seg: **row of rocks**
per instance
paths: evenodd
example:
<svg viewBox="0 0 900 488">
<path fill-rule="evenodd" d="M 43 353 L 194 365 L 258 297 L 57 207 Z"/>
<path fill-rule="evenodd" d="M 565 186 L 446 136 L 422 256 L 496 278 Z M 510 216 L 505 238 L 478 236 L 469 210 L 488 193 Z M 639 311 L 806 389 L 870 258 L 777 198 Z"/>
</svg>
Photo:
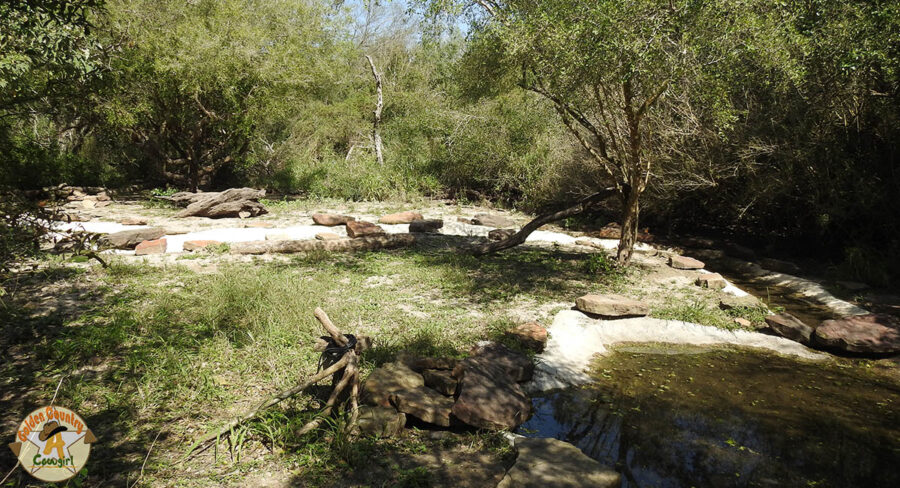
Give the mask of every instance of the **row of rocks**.
<svg viewBox="0 0 900 488">
<path fill-rule="evenodd" d="M 778 335 L 809 346 L 848 353 L 867 354 L 883 354 L 900 353 L 900 319 L 891 315 L 883 314 L 866 314 L 826 320 L 817 326 L 811 326 L 789 313 L 766 316 L 765 320 L 769 328 Z"/>
<path fill-rule="evenodd" d="M 531 401 L 519 384 L 531 380 L 535 366 L 530 358 L 496 342 L 482 342 L 472 348 L 469 357 L 459 360 L 448 358 L 425 358 L 402 355 L 397 361 L 385 364 L 373 371 L 363 384 L 362 399 L 368 406 L 363 408 L 360 418 L 360 429 L 364 434 L 391 435 L 398 433 L 407 415 L 441 428 L 459 425 L 498 430 L 512 430 L 530 418 L 532 411 Z M 547 339 L 547 330 L 534 322 L 517 327 L 511 334 L 520 344 L 542 349 Z"/>
</svg>

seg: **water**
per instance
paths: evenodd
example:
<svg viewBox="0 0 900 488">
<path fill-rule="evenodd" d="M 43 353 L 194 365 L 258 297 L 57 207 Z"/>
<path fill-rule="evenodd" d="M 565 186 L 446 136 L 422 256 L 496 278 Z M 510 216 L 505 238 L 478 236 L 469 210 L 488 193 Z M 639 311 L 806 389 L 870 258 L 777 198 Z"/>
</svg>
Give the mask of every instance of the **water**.
<svg viewBox="0 0 900 488">
<path fill-rule="evenodd" d="M 715 350 L 654 345 L 622 348 L 596 362 L 597 383 L 585 388 L 564 390 L 534 400 L 536 414 L 518 432 L 530 436 L 559 438 L 575 444 L 588 455 L 623 472 L 624 487 L 900 487 L 900 384 L 847 363 L 814 363 L 740 349 Z"/>
</svg>

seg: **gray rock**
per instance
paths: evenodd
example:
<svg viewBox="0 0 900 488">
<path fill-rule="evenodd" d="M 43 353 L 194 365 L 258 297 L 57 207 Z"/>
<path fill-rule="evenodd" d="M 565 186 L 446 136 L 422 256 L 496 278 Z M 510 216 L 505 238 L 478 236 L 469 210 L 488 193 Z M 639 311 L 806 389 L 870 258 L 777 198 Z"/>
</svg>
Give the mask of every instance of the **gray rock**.
<svg viewBox="0 0 900 488">
<path fill-rule="evenodd" d="M 479 213 L 481 214 L 476 214 L 472 220 L 472 224 L 479 225 L 500 228 L 515 227 L 517 222 L 507 217 L 495 214 Z"/>
<path fill-rule="evenodd" d="M 415 220 L 409 224 L 409 232 L 426 233 L 436 232 L 438 229 L 442 228 L 444 224 L 442 219 L 427 219 L 425 220 Z"/>
<path fill-rule="evenodd" d="M 621 486 L 621 477 L 619 473 L 589 457 L 576 447 L 563 441 L 551 438 L 527 438 L 521 437 L 515 439 L 515 448 L 519 452 L 515 463 L 509 470 L 497 488 L 612 488 Z"/>
<path fill-rule="evenodd" d="M 885 314 L 866 314 L 825 321 L 815 330 L 814 343 L 820 346 L 848 352 L 877 354 L 900 353 L 900 318 Z"/>
<path fill-rule="evenodd" d="M 364 406 L 359 407 L 358 426 L 361 434 L 382 437 L 391 437 L 398 436 L 402 431 L 406 422 L 406 414 L 397 411 L 395 408 L 376 406 Z"/>
<path fill-rule="evenodd" d="M 446 427 L 450 427 L 450 415 L 454 402 L 453 398 L 445 396 L 432 389 L 423 386 L 419 388 L 399 390 L 390 395 L 391 404 L 399 411 L 429 423 Z"/>
<path fill-rule="evenodd" d="M 701 269 L 705 266 L 703 262 L 689 257 L 683 256 L 674 255 L 669 258 L 669 264 L 672 268 L 686 270 L 692 270 Z"/>
<path fill-rule="evenodd" d="M 180 218 L 192 216 L 214 218 L 237 217 L 243 213 L 243 218 L 264 214 L 268 212 L 258 200 L 265 196 L 265 190 L 258 190 L 250 188 L 234 188 L 219 192 L 198 193 L 193 197 L 187 197 L 191 203 L 183 210 L 174 216 Z"/>
<path fill-rule="evenodd" d="M 385 407 L 391 407 L 390 395 L 401 390 L 424 387 L 424 378 L 404 364 L 397 362 L 385 364 L 372 372 L 363 384 L 362 391 L 362 397 L 364 402 L 371 405 L 379 405 Z"/>
<path fill-rule="evenodd" d="M 650 308 L 646 303 L 617 295 L 603 295 L 589 294 L 576 299 L 576 307 L 581 311 L 601 316 L 610 317 L 645 316 L 649 314 Z"/>
<path fill-rule="evenodd" d="M 788 312 L 765 317 L 765 321 L 772 330 L 779 335 L 788 339 L 805 344 L 809 344 L 811 336 L 815 330 Z"/>
<path fill-rule="evenodd" d="M 512 236 L 517 232 L 513 229 L 493 229 L 488 234 L 488 239 L 492 241 L 502 241 Z"/>
<path fill-rule="evenodd" d="M 426 386 L 444 395 L 451 396 L 455 394 L 458 384 L 458 380 L 454 378 L 450 370 L 427 369 L 422 372 L 424 380 Z"/>
<path fill-rule="evenodd" d="M 106 235 L 101 238 L 101 245 L 121 249 L 131 249 L 142 242 L 159 239 L 166 234 L 165 228 L 157 227 L 138 229 L 122 231 Z"/>
</svg>

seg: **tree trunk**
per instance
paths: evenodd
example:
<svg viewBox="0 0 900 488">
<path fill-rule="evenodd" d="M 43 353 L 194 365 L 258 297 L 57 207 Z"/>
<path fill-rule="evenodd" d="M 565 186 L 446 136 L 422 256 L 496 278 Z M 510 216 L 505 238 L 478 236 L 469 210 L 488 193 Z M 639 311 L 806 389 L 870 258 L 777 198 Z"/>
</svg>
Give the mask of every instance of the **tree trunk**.
<svg viewBox="0 0 900 488">
<path fill-rule="evenodd" d="M 620 265 L 626 265 L 630 262 L 637 237 L 639 214 L 639 202 L 640 192 L 633 187 L 626 187 L 626 193 L 623 197 L 622 226 L 620 240 L 617 253 L 617 260 Z"/>
<path fill-rule="evenodd" d="M 377 71 L 371 56 L 365 55 L 370 65 L 375 82 L 376 88 L 376 108 L 373 113 L 373 137 L 377 161 L 379 165 L 384 165 L 382 141 L 379 130 L 383 107 L 382 82 L 381 76 Z"/>
<path fill-rule="evenodd" d="M 200 163 L 197 158 L 197 153 L 192 147 L 188 155 L 189 177 L 190 191 L 196 193 L 199 187 L 200 173 Z"/>
</svg>

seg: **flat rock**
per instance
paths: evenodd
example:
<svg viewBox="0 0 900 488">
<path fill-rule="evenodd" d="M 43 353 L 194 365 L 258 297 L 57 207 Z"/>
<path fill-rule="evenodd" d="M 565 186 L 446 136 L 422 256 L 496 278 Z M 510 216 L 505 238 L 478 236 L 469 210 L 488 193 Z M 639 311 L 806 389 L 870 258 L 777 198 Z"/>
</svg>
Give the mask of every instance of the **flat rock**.
<svg viewBox="0 0 900 488">
<path fill-rule="evenodd" d="M 604 465 L 586 455 L 572 444 L 554 438 L 530 438 L 520 437 L 515 439 L 515 448 L 519 452 L 515 463 L 496 488 L 616 488 L 621 486 L 621 475 L 612 468 Z"/>
<path fill-rule="evenodd" d="M 311 216 L 315 224 L 326 226 L 333 226 L 344 225 L 348 222 L 355 221 L 355 217 L 337 214 L 321 213 L 316 213 Z"/>
<path fill-rule="evenodd" d="M 697 279 L 695 283 L 699 286 L 712 289 L 723 289 L 727 286 L 727 282 L 720 274 L 716 273 L 702 273 Z"/>
<path fill-rule="evenodd" d="M 173 200 L 178 195 L 190 202 L 185 209 L 174 216 L 178 218 L 193 216 L 213 218 L 239 217 L 246 218 L 267 213 L 266 209 L 258 200 L 265 196 L 265 190 L 258 190 L 251 188 L 233 188 L 220 192 L 197 193 L 192 195 L 184 195 L 185 191 L 169 198 Z"/>
<path fill-rule="evenodd" d="M 184 242 L 183 246 L 183 250 L 188 251 L 194 251 L 202 249 L 214 245 L 218 245 L 222 243 L 220 241 L 212 240 L 190 240 Z"/>
<path fill-rule="evenodd" d="M 140 217 L 127 217 L 120 220 L 119 223 L 123 225 L 146 225 L 148 222 L 146 218 Z"/>
<path fill-rule="evenodd" d="M 247 223 L 242 227 L 247 228 L 274 228 L 274 224 L 271 222 L 265 222 L 259 221 L 257 222 L 250 222 Z"/>
<path fill-rule="evenodd" d="M 162 254 L 166 252 L 167 244 L 166 239 L 157 239 L 155 240 L 149 240 L 139 243 L 135 248 L 135 255 L 137 256 L 155 254 Z"/>
<path fill-rule="evenodd" d="M 825 321 L 815 330 L 814 342 L 818 345 L 843 351 L 857 353 L 870 353 L 875 354 L 900 353 L 900 319 L 886 314 L 866 314 Z"/>
<path fill-rule="evenodd" d="M 398 360 L 414 371 L 420 373 L 428 369 L 439 370 L 453 370 L 459 362 L 458 359 L 441 357 L 424 357 L 412 356 L 402 352 Z"/>
<path fill-rule="evenodd" d="M 493 229 L 488 234 L 488 239 L 491 241 L 502 241 L 512 236 L 517 232 L 513 229 Z"/>
<path fill-rule="evenodd" d="M 331 232 L 320 232 L 315 235 L 316 240 L 328 241 L 339 240 L 343 238 L 339 235 Z"/>
<path fill-rule="evenodd" d="M 422 374 L 426 386 L 444 395 L 451 396 L 455 394 L 458 384 L 458 380 L 453 377 L 452 371 L 440 369 L 427 369 L 422 372 Z"/>
<path fill-rule="evenodd" d="M 705 266 L 703 262 L 686 256 L 673 255 L 669 259 L 668 263 L 672 268 L 686 270 L 694 270 L 701 269 Z"/>
<path fill-rule="evenodd" d="M 811 336 L 815 330 L 803 322 L 796 317 L 788 313 L 766 316 L 765 321 L 774 332 L 782 337 L 799 342 L 803 344 L 809 344 Z"/>
<path fill-rule="evenodd" d="M 364 221 L 350 221 L 345 224 L 346 226 L 348 236 L 352 238 L 379 235 L 385 234 L 385 231 L 379 225 Z"/>
<path fill-rule="evenodd" d="M 532 411 L 531 399 L 523 392 L 518 383 L 512 380 L 504 370 L 487 362 L 471 362 L 463 369 L 458 391 L 459 395 L 452 409 L 453 415 L 466 424 L 480 428 L 502 430 L 513 430 L 530 418 Z"/>
<path fill-rule="evenodd" d="M 589 294 L 576 299 L 576 308 L 587 313 L 609 317 L 647 316 L 650 311 L 649 305 L 640 301 L 616 295 L 605 295 Z"/>
<path fill-rule="evenodd" d="M 752 324 L 753 325 L 751 321 L 744 318 L 739 317 L 733 319 L 733 322 L 738 325 L 744 328 L 752 328 Z"/>
<path fill-rule="evenodd" d="M 406 422 L 406 415 L 392 407 L 370 406 L 365 405 L 359 407 L 358 426 L 361 434 L 382 437 L 391 437 L 398 436 L 402 431 Z"/>
<path fill-rule="evenodd" d="M 423 220 L 422 214 L 414 211 L 407 211 L 396 213 L 383 216 L 379 219 L 379 223 L 392 225 L 395 224 L 408 224 L 414 221 Z"/>
<path fill-rule="evenodd" d="M 758 308 L 762 305 L 757 298 L 751 295 L 739 296 L 728 295 L 720 299 L 719 304 L 720 309 L 724 310 L 728 310 L 736 308 Z"/>
<path fill-rule="evenodd" d="M 505 216 L 494 214 L 480 213 L 475 215 L 471 222 L 476 225 L 486 226 L 500 228 L 515 227 L 517 222 Z"/>
<path fill-rule="evenodd" d="M 409 225 L 409 232 L 428 233 L 436 232 L 436 231 L 444 226 L 443 220 L 439 219 L 425 219 L 423 220 L 418 220 L 412 221 Z"/>
<path fill-rule="evenodd" d="M 542 352 L 548 339 L 548 334 L 547 329 L 537 322 L 530 322 L 519 325 L 506 334 L 524 348 L 536 352 Z"/>
<path fill-rule="evenodd" d="M 407 414 L 429 423 L 445 427 L 450 427 L 450 415 L 454 402 L 453 398 L 445 396 L 430 388 L 422 386 L 417 388 L 398 390 L 390 395 L 391 404 L 400 412 Z"/>
<path fill-rule="evenodd" d="M 100 239 L 103 245 L 119 249 L 131 249 L 142 242 L 145 241 L 158 239 L 167 233 L 164 228 L 158 227 L 151 228 L 128 230 L 109 234 Z"/>
<path fill-rule="evenodd" d="M 424 387 L 424 378 L 404 364 L 399 362 L 387 363 L 373 371 L 365 381 L 362 388 L 362 398 L 367 404 L 391 407 L 390 396 L 397 391 Z"/>
</svg>

